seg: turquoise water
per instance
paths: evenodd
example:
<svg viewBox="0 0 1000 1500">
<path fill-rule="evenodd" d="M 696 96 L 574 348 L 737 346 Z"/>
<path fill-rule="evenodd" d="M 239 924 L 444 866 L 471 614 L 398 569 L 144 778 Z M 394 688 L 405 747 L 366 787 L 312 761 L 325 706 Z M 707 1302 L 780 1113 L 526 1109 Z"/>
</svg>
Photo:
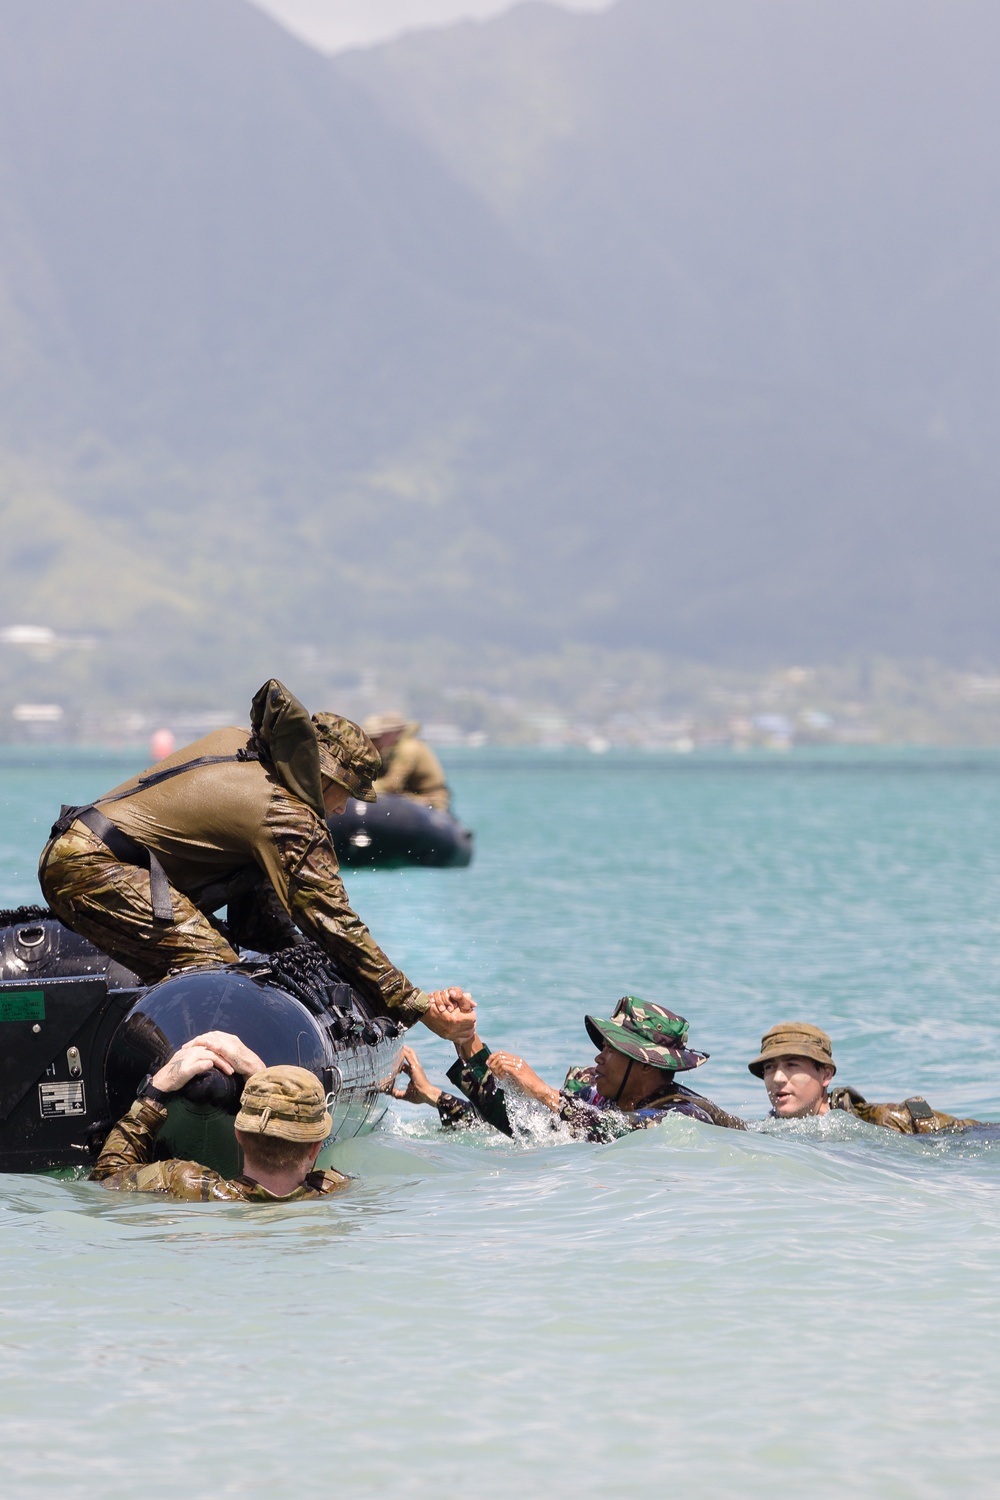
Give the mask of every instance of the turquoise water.
<svg viewBox="0 0 1000 1500">
<path fill-rule="evenodd" d="M 565 1142 L 543 1131 L 517 1146 L 490 1135 L 443 1135 L 430 1112 L 400 1106 L 382 1133 L 341 1150 L 359 1185 L 336 1203 L 264 1210 L 117 1199 L 86 1183 L 27 1177 L 0 1179 L 2 1381 L 0 1475 L 4 1494 L 82 1496 L 646 1494 L 681 1487 L 706 1496 L 995 1496 L 999 1490 L 1000 1146 L 970 1139 L 904 1140 L 842 1118 L 740 1136 L 679 1120 L 607 1147 Z M 461 813 L 477 828 L 478 860 L 468 872 L 352 873 L 352 898 L 390 954 L 423 986 L 460 981 L 478 995 L 486 1039 L 522 1051 L 551 1080 L 592 1055 L 580 1019 L 629 991 L 664 1001 L 689 1016 L 693 1043 L 713 1054 L 695 1081 L 719 1103 L 760 1119 L 765 1098 L 744 1067 L 766 1026 L 781 1018 L 813 1019 L 833 1032 L 841 1077 L 876 1099 L 920 1093 L 949 1110 L 1000 1120 L 1000 758 L 939 755 L 728 760 L 539 756 L 468 758 L 451 768 Z M 0 764 L 0 905 L 33 899 L 36 852 L 57 805 L 95 794 L 135 767 L 120 761 L 31 766 Z M 439 1082 L 448 1059 L 445 1046 L 417 1028 L 414 1041 Z"/>
</svg>

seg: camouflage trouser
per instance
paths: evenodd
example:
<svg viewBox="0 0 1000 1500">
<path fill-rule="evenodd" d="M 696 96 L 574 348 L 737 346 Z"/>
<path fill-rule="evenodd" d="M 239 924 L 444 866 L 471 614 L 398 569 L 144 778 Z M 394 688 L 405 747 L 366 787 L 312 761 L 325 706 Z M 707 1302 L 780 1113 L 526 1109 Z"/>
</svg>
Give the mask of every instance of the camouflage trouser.
<svg viewBox="0 0 1000 1500">
<path fill-rule="evenodd" d="M 43 855 L 39 877 L 46 900 L 62 922 L 150 984 L 177 970 L 215 966 L 238 961 L 238 955 L 186 895 L 170 887 L 174 920 L 171 925 L 154 920 L 151 903 L 149 873 L 143 868 L 121 864 L 91 829 L 76 821 Z"/>
</svg>

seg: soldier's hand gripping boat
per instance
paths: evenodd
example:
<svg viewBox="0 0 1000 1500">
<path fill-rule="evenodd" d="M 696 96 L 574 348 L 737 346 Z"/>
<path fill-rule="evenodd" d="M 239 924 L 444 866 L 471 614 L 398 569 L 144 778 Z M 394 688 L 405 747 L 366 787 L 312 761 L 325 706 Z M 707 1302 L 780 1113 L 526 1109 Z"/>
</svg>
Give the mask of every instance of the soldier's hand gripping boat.
<svg viewBox="0 0 1000 1500">
<path fill-rule="evenodd" d="M 384 1112 L 383 1086 L 397 1073 L 405 1031 L 395 1020 L 380 1014 L 338 975 L 331 961 L 312 943 L 235 965 L 183 972 L 149 987 L 40 907 L 0 911 L 0 1171 L 26 1172 L 91 1165 L 110 1126 L 127 1111 L 145 1075 L 155 1072 L 184 1041 L 211 1029 L 237 1034 L 268 1064 L 296 1064 L 314 1071 L 324 1085 L 334 1126 L 318 1165 L 334 1142 L 372 1130 Z M 170 1101 L 168 1119 L 157 1139 L 157 1157 L 192 1158 L 230 1177 L 240 1172 L 239 1154 L 233 1131 L 240 1083 L 215 1071 L 196 1079 Z"/>
</svg>

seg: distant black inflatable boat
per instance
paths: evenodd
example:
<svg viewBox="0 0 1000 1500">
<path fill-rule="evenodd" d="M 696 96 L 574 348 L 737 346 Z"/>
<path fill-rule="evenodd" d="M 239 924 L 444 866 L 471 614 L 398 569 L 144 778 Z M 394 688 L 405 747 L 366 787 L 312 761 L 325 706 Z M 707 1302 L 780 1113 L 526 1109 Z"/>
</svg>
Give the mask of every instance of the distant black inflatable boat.
<svg viewBox="0 0 1000 1500">
<path fill-rule="evenodd" d="M 419 865 L 431 867 L 466 867 L 472 862 L 474 834 L 450 814 L 433 809 L 402 796 L 382 794 L 374 804 L 350 800 L 345 811 L 328 819 L 337 856 L 343 865 L 387 867 L 405 865 Z"/>
</svg>

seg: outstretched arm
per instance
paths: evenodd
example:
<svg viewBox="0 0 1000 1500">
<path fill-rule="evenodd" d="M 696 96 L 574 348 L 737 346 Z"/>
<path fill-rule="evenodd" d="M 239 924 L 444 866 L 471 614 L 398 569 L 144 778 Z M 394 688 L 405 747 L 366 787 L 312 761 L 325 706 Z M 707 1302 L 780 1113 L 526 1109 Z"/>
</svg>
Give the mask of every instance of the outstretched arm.
<svg viewBox="0 0 1000 1500">
<path fill-rule="evenodd" d="M 436 1108 L 443 1126 L 454 1127 L 468 1123 L 475 1115 L 470 1104 L 446 1092 L 430 1082 L 415 1051 L 407 1046 L 403 1051 L 399 1073 L 387 1090 L 396 1099 L 415 1104 L 425 1104 Z M 399 1087 L 398 1080 L 400 1075 L 405 1075 L 407 1079 L 406 1087 Z"/>
<path fill-rule="evenodd" d="M 494 1052 L 487 1058 L 487 1066 L 492 1074 L 502 1082 L 513 1083 L 525 1094 L 543 1104 L 554 1113 L 558 1113 L 561 1105 L 561 1097 L 559 1091 L 547 1083 L 520 1057 L 504 1052 Z"/>
</svg>

